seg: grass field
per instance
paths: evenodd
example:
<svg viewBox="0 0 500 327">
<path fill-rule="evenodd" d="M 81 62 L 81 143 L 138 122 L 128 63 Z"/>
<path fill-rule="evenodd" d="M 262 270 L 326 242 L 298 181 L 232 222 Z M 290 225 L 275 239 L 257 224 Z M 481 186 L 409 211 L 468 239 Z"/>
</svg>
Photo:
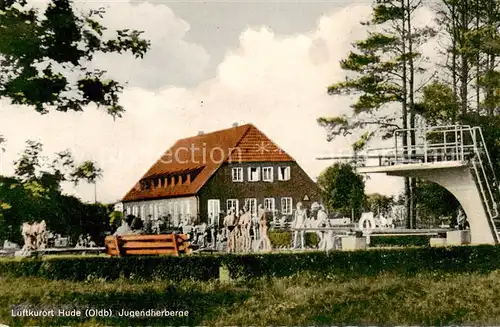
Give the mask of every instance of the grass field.
<svg viewBox="0 0 500 327">
<path fill-rule="evenodd" d="M 376 276 L 352 279 L 333 277 L 318 279 L 310 275 L 299 275 L 287 278 L 264 279 L 251 282 L 233 281 L 194 282 L 188 281 L 174 284 L 163 282 L 132 282 L 128 280 L 106 281 L 95 280 L 84 282 L 55 281 L 36 278 L 0 278 L 0 322 L 12 326 L 36 325 L 41 326 L 68 325 L 72 326 L 177 325 L 314 325 L 337 324 L 365 325 L 369 324 L 384 325 L 429 325 L 458 324 L 475 325 L 500 324 L 500 270 L 485 274 L 447 274 L 443 275 L 423 274 L 412 277 L 404 277 L 388 273 Z M 43 309 L 77 308 L 82 310 L 87 307 L 113 309 L 115 313 L 121 309 L 136 310 L 145 310 L 154 308 L 189 311 L 189 316 L 184 318 L 129 319 L 120 317 L 102 318 L 12 318 L 10 309 L 12 305 L 30 305 L 34 308 Z"/>
</svg>

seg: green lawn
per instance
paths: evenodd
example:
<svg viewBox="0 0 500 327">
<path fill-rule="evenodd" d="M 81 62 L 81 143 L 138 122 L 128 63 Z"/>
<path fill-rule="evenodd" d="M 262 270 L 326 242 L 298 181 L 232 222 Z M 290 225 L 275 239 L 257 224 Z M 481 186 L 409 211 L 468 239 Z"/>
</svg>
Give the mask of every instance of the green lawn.
<svg viewBox="0 0 500 327">
<path fill-rule="evenodd" d="M 424 274 L 413 277 L 404 277 L 388 273 L 376 276 L 351 279 L 336 277 L 318 279 L 304 275 L 287 278 L 275 278 L 250 282 L 233 281 L 195 282 L 188 281 L 174 284 L 165 282 L 133 282 L 126 279 L 109 282 L 97 280 L 84 282 L 55 281 L 36 278 L 0 278 L 0 322 L 12 326 L 37 325 L 41 326 L 68 325 L 75 326 L 164 325 L 315 325 L 338 324 L 365 325 L 369 324 L 384 325 L 449 325 L 454 324 L 475 325 L 500 324 L 500 270 L 485 274 L 452 274 L 440 275 Z M 83 309 L 87 307 L 113 309 L 145 310 L 156 308 L 174 310 L 189 310 L 188 318 L 164 318 L 132 320 L 118 317 L 106 318 L 42 318 L 20 319 L 11 317 L 10 306 L 21 304 L 47 309 L 69 307 Z"/>
</svg>

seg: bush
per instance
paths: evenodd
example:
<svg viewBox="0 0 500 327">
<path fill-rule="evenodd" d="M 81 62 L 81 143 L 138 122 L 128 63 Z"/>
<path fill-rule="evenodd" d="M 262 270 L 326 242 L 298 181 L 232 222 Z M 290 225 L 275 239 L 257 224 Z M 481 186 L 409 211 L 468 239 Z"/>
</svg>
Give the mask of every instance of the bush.
<svg viewBox="0 0 500 327">
<path fill-rule="evenodd" d="M 289 231 L 272 231 L 268 233 L 268 234 L 271 244 L 273 248 L 277 248 L 288 247 L 292 245 L 292 233 Z"/>
<path fill-rule="evenodd" d="M 374 236 L 370 237 L 370 247 L 393 246 L 430 246 L 430 238 L 433 236 L 419 235 L 414 235 L 412 236 Z"/>
<path fill-rule="evenodd" d="M 372 276 L 385 272 L 403 275 L 412 275 L 425 272 L 488 272 L 500 268 L 500 246 L 483 245 L 439 248 L 420 248 L 374 249 L 363 251 L 353 251 L 281 253 L 232 255 L 211 255 L 178 257 L 168 256 L 108 257 L 75 257 L 11 260 L 0 260 L 0 276 L 12 277 L 30 276 L 81 281 L 91 278 L 116 279 L 121 277 L 142 280 L 165 280 L 176 281 L 188 279 L 204 281 L 219 278 L 219 268 L 224 265 L 232 279 L 248 279 L 266 277 L 279 277 L 290 276 L 305 272 L 315 277 L 335 275 L 351 278 L 363 276 Z"/>
<path fill-rule="evenodd" d="M 273 248 L 278 248 L 289 247 L 292 245 L 292 241 L 293 233 L 290 231 L 273 231 L 268 234 L 271 244 Z M 319 243 L 319 236 L 315 233 L 305 233 L 305 243 L 306 247 L 316 247 Z"/>
<path fill-rule="evenodd" d="M 201 257 L 146 256 L 128 257 L 85 257 L 69 257 L 59 258 L 55 257 L 43 259 L 0 260 L 0 276 L 10 276 L 14 277 L 27 276 L 45 277 L 58 280 L 62 279 L 80 281 L 90 278 L 116 279 L 120 277 L 143 280 L 159 279 L 176 281 L 185 279 L 202 280 L 215 279 L 219 277 L 219 263 L 217 258 L 205 256 Z"/>
<path fill-rule="evenodd" d="M 308 272 L 315 276 L 342 275 L 350 278 L 364 276 L 371 276 L 386 272 L 391 272 L 406 275 L 413 275 L 418 273 L 438 271 L 447 272 L 457 272 L 488 271 L 500 269 L 500 246 L 489 246 L 485 245 L 470 247 L 423 248 L 389 249 L 375 249 L 364 251 L 340 252 L 322 252 L 282 253 L 259 255 L 236 255 L 221 257 L 222 262 L 228 269 L 230 278 L 236 279 L 238 278 L 247 279 L 265 277 L 276 277 L 289 276 L 304 272 Z"/>
</svg>

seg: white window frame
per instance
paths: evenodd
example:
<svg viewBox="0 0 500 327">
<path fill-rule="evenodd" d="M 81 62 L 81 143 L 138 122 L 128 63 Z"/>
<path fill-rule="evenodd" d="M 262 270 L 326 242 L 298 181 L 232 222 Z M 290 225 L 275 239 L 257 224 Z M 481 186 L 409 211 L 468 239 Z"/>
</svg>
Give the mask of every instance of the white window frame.
<svg viewBox="0 0 500 327">
<path fill-rule="evenodd" d="M 282 167 L 278 167 L 278 180 L 283 181 L 287 181 L 291 179 L 291 170 L 290 166 L 283 167 L 282 165 Z M 284 171 L 282 174 L 282 170 L 284 167 Z"/>
<path fill-rule="evenodd" d="M 251 182 L 255 182 L 260 181 L 260 177 L 261 173 L 260 167 L 248 167 L 248 181 Z M 256 179 L 252 179 L 253 175 L 252 174 L 252 169 L 255 169 L 256 173 Z"/>
<path fill-rule="evenodd" d="M 263 167 L 262 170 L 262 180 L 268 182 L 273 182 L 273 167 Z M 268 172 L 268 176 L 266 176 L 266 171 Z"/>
<path fill-rule="evenodd" d="M 282 214 L 288 215 L 292 214 L 293 203 L 293 199 L 290 197 L 282 197 L 281 200 L 281 210 Z M 290 203 L 288 204 L 287 205 L 287 200 Z"/>
<path fill-rule="evenodd" d="M 248 198 L 246 199 L 245 200 L 245 207 L 247 207 L 252 216 L 253 216 L 257 214 L 257 199 L 255 198 Z"/>
<path fill-rule="evenodd" d="M 226 202 L 226 204 L 227 214 L 231 208 L 235 208 L 234 209 L 233 213 L 236 215 L 240 214 L 239 213 L 239 200 L 237 199 L 229 199 Z"/>
<path fill-rule="evenodd" d="M 275 199 L 273 198 L 264 198 L 264 209 L 268 212 L 270 212 L 274 214 L 275 210 Z M 270 206 L 268 205 L 269 203 L 271 204 Z"/>
<path fill-rule="evenodd" d="M 215 223 L 215 225 L 218 225 L 220 213 L 220 200 L 218 199 L 209 199 L 207 203 L 208 224 L 211 225 Z"/>
<path fill-rule="evenodd" d="M 233 168 L 232 169 L 232 181 L 235 182 L 242 182 L 244 181 L 243 174 L 243 168 L 241 167 L 235 167 Z"/>
</svg>

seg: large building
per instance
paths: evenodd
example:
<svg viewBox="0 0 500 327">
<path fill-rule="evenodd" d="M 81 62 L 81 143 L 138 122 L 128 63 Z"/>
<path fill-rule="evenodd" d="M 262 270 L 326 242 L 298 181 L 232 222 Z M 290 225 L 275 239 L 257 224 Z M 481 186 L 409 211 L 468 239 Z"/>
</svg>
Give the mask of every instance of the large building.
<svg viewBox="0 0 500 327">
<path fill-rule="evenodd" d="M 226 213 L 231 207 L 238 212 L 244 208 L 255 214 L 259 204 L 263 204 L 266 209 L 277 217 L 291 215 L 296 203 L 302 201 L 306 207 L 314 201 L 319 201 L 320 192 L 317 186 L 296 162 L 252 124 L 248 124 L 205 134 L 201 132 L 196 136 L 178 140 L 144 175 L 123 199 L 124 211 L 128 214 L 133 214 L 144 219 L 156 219 L 169 216 L 174 226 L 188 216 L 199 222 L 206 222 L 210 224 L 219 224 L 221 214 Z"/>
</svg>

